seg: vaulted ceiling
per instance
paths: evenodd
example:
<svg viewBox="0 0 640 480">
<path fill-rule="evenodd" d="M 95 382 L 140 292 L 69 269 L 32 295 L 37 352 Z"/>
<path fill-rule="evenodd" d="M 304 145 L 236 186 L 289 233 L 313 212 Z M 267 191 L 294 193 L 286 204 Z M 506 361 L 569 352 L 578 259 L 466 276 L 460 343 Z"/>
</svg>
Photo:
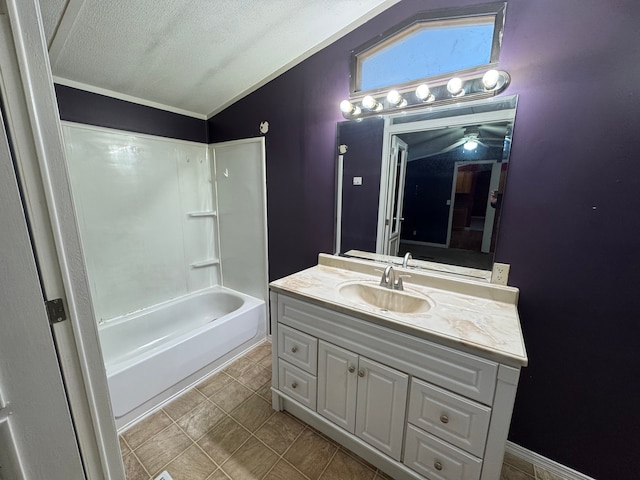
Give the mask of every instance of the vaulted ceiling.
<svg viewBox="0 0 640 480">
<path fill-rule="evenodd" d="M 211 116 L 384 10 L 400 0 L 39 0 L 54 78 L 59 83 L 135 100 L 202 117 Z"/>
</svg>

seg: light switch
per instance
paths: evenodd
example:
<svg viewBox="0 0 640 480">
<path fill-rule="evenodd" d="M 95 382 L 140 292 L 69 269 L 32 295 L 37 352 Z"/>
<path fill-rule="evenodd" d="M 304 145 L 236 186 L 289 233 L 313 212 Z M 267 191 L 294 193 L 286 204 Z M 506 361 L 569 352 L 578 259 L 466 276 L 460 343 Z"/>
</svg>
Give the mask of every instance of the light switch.
<svg viewBox="0 0 640 480">
<path fill-rule="evenodd" d="M 362 185 L 362 177 L 353 177 L 353 185 Z"/>
</svg>

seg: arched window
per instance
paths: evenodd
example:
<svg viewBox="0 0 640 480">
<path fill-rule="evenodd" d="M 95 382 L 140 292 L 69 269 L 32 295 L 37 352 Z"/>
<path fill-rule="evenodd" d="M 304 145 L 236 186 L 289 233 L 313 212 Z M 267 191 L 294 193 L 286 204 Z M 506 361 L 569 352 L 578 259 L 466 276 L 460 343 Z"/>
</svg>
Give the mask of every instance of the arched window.
<svg viewBox="0 0 640 480">
<path fill-rule="evenodd" d="M 506 3 L 496 3 L 456 9 L 440 10 L 419 14 L 400 24 L 355 50 L 351 53 L 351 95 L 361 95 L 368 92 L 377 92 L 391 87 L 402 88 L 416 85 L 427 80 L 437 80 L 453 75 L 486 70 L 497 63 L 499 56 Z"/>
</svg>

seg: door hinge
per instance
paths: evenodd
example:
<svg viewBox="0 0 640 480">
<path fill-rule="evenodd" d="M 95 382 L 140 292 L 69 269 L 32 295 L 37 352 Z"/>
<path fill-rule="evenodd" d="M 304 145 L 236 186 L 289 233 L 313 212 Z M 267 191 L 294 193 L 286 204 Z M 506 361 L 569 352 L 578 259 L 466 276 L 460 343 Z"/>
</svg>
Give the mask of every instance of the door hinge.
<svg viewBox="0 0 640 480">
<path fill-rule="evenodd" d="M 63 300 L 60 298 L 51 300 L 45 301 L 45 305 L 50 324 L 55 324 L 63 321 L 67 319 L 66 313 Z"/>
</svg>

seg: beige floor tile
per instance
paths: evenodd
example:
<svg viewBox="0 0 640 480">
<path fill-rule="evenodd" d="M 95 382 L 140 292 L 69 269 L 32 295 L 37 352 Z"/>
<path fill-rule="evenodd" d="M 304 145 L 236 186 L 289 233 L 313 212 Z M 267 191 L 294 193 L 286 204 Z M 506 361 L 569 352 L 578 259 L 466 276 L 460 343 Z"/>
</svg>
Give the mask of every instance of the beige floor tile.
<svg viewBox="0 0 640 480">
<path fill-rule="evenodd" d="M 518 457 L 507 452 L 505 452 L 504 463 L 508 464 L 525 473 L 529 475 L 534 476 L 535 474 L 533 465 L 525 460 Z"/>
<path fill-rule="evenodd" d="M 336 451 L 337 447 L 309 429 L 305 429 L 285 454 L 284 459 L 291 463 L 295 467 L 312 480 L 316 480 L 324 470 Z"/>
<path fill-rule="evenodd" d="M 175 480 L 204 480 L 218 468 L 216 464 L 200 450 L 197 445 L 193 444 L 164 468 L 171 476 Z"/>
<path fill-rule="evenodd" d="M 272 402 L 271 382 L 267 382 L 255 392 L 270 403 Z"/>
<path fill-rule="evenodd" d="M 345 479 L 356 480 L 373 480 L 376 471 L 368 467 L 343 451 L 339 449 L 329 464 L 327 468 L 320 477 L 321 480 L 341 480 Z"/>
<path fill-rule="evenodd" d="M 219 469 L 214 472 L 211 476 L 207 477 L 207 480 L 230 480 L 228 476 L 220 469 Z"/>
<path fill-rule="evenodd" d="M 151 478 L 137 458 L 134 453 L 129 454 L 124 456 L 123 461 L 126 479 L 129 480 L 148 480 Z"/>
<path fill-rule="evenodd" d="M 228 366 L 223 369 L 224 372 L 231 376 L 235 378 L 242 374 L 242 372 L 254 364 L 255 363 L 245 357 L 241 357 L 241 358 L 237 360 Z"/>
<path fill-rule="evenodd" d="M 304 426 L 292 417 L 281 412 L 276 412 L 255 432 L 255 436 L 258 438 L 279 454 L 283 454 L 303 430 Z"/>
<path fill-rule="evenodd" d="M 230 416 L 234 418 L 240 424 L 251 432 L 255 431 L 270 417 L 275 413 L 270 404 L 262 398 L 257 395 L 254 395 L 231 412 Z"/>
<path fill-rule="evenodd" d="M 211 396 L 210 399 L 228 413 L 235 409 L 239 405 L 252 395 L 252 391 L 234 380 L 222 389 Z"/>
<path fill-rule="evenodd" d="M 500 480 L 534 480 L 533 476 L 528 475 L 520 470 L 508 464 L 503 464 L 502 471 L 501 470 Z"/>
<path fill-rule="evenodd" d="M 264 480 L 306 480 L 306 477 L 287 462 L 281 459 L 276 464 L 272 470 L 268 473 Z"/>
<path fill-rule="evenodd" d="M 182 417 L 176 422 L 193 441 L 197 440 L 224 418 L 226 418 L 226 413 L 220 408 L 209 401 L 205 401 L 199 405 L 187 414 Z"/>
<path fill-rule="evenodd" d="M 271 382 L 271 372 L 268 370 L 256 364 L 253 364 L 246 369 L 236 378 L 239 382 L 252 390 L 256 391 L 266 383 Z"/>
<path fill-rule="evenodd" d="M 384 472 L 378 469 L 374 478 L 374 480 L 393 480 L 393 478 Z"/>
<path fill-rule="evenodd" d="M 340 450 L 349 455 L 359 462 L 363 464 L 372 470 L 376 471 L 378 467 L 376 467 L 370 463 L 353 452 L 339 445 Z M 336 443 L 338 442 L 333 442 Z"/>
<path fill-rule="evenodd" d="M 134 450 L 152 437 L 164 429 L 172 423 L 171 419 L 166 413 L 161 410 L 159 410 L 136 424 L 125 432 L 122 435 L 130 447 Z"/>
<path fill-rule="evenodd" d="M 205 396 L 195 389 L 191 389 L 178 397 L 162 408 L 173 420 L 177 420 L 206 400 Z"/>
<path fill-rule="evenodd" d="M 258 440 L 252 437 L 237 450 L 221 467 L 224 472 L 233 480 L 249 480 L 260 479 L 268 472 L 278 459 L 277 455 Z"/>
<path fill-rule="evenodd" d="M 226 386 L 233 381 L 232 377 L 223 372 L 218 372 L 202 382 L 195 387 L 206 396 L 209 397 L 222 389 Z"/>
<path fill-rule="evenodd" d="M 135 452 L 142 464 L 153 477 L 160 471 L 161 467 L 165 465 L 189 447 L 192 443 L 188 436 L 187 437 L 177 425 L 173 424 L 153 437 L 138 448 Z"/>
<path fill-rule="evenodd" d="M 535 476 L 536 480 L 567 480 L 566 478 L 547 471 L 540 467 L 536 466 L 534 468 L 535 472 Z"/>
<path fill-rule="evenodd" d="M 228 459 L 249 437 L 250 433 L 234 420 L 230 417 L 226 417 L 211 430 L 206 433 L 198 442 L 198 445 L 219 465 Z"/>
<path fill-rule="evenodd" d="M 124 456 L 132 451 L 122 436 L 118 436 L 121 454 L 121 456 L 125 457 Z"/>
<path fill-rule="evenodd" d="M 258 364 L 263 358 L 267 357 L 271 357 L 272 351 L 271 347 L 271 343 L 265 342 L 260 345 L 244 355 L 244 357 Z"/>
<path fill-rule="evenodd" d="M 378 470 L 376 473 L 376 477 L 375 475 L 374 480 L 393 480 L 393 478 L 392 478 L 381 470 Z"/>
<path fill-rule="evenodd" d="M 271 369 L 272 367 L 272 365 L 273 359 L 271 355 L 267 355 L 269 356 L 266 356 L 261 360 L 257 363 L 262 367 Z"/>
</svg>

